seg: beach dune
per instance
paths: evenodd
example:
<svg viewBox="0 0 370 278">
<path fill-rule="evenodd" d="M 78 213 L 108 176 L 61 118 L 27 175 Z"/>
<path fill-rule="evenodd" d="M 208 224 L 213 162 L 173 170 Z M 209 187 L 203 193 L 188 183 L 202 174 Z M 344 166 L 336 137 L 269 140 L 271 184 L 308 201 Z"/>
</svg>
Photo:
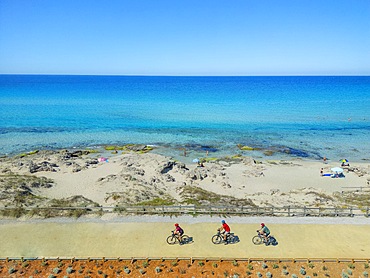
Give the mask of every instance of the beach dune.
<svg viewBox="0 0 370 278">
<path fill-rule="evenodd" d="M 11 196 L 21 195 L 29 201 L 23 203 L 24 207 L 44 204 L 48 200 L 66 199 L 80 196 L 94 204 L 104 206 L 150 204 L 155 200 L 161 204 L 189 203 L 194 204 L 246 204 L 260 206 L 303 206 L 326 207 L 359 205 L 354 194 L 368 195 L 370 175 L 370 166 L 366 163 L 356 163 L 344 169 L 345 178 L 333 178 L 320 175 L 320 168 L 325 173 L 332 173 L 331 168 L 339 165 L 339 162 L 324 163 L 320 161 L 297 159 L 288 161 L 282 160 L 256 160 L 250 157 L 242 156 L 231 158 L 219 158 L 205 162 L 201 168 L 197 163 L 185 163 L 163 155 L 152 153 L 127 152 L 109 155 L 105 160 L 100 158 L 105 154 L 79 151 L 73 153 L 66 151 L 45 151 L 22 157 L 1 158 L 0 169 L 3 177 L 0 184 L 4 198 L 1 199 L 2 205 L 13 205 Z M 7 188 L 12 178 L 12 191 Z M 39 198 L 27 198 L 27 196 L 38 196 Z M 366 202 L 361 206 L 367 206 Z"/>
</svg>

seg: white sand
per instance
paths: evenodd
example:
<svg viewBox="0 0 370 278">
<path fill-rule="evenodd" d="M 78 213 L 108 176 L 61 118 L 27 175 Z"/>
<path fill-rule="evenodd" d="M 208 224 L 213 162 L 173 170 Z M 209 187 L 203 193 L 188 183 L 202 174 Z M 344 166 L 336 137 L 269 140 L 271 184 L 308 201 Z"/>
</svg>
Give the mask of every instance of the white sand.
<svg viewBox="0 0 370 278">
<path fill-rule="evenodd" d="M 257 205 L 272 204 L 278 206 L 293 204 L 306 205 L 321 205 L 332 206 L 336 204 L 329 200 L 318 200 L 317 193 L 328 194 L 349 190 L 345 187 L 360 187 L 369 188 L 370 172 L 370 165 L 365 163 L 357 163 L 350 166 L 357 171 L 352 172 L 344 171 L 346 178 L 333 178 L 320 176 L 320 168 L 324 168 L 324 173 L 331 173 L 330 168 L 340 166 L 338 161 L 324 164 L 320 161 L 306 161 L 298 159 L 289 161 L 262 161 L 255 164 L 251 158 L 246 157 L 242 160 L 230 163 L 223 161 L 205 163 L 205 167 L 198 167 L 195 163 L 187 164 L 185 170 L 181 165 L 175 165 L 165 173 L 161 173 L 165 165 L 174 161 L 170 158 L 152 153 L 140 154 L 129 153 L 113 155 L 108 162 L 101 162 L 85 166 L 86 162 L 97 156 L 96 154 L 73 159 L 68 162 L 81 166 L 81 171 L 73 172 L 74 166 L 69 165 L 59 159 L 57 154 L 52 154 L 26 157 L 15 161 L 2 163 L 0 168 L 10 168 L 13 173 L 30 174 L 27 165 L 31 159 L 35 164 L 45 161 L 57 164 L 56 172 L 42 171 L 31 175 L 46 177 L 54 180 L 54 186 L 50 188 L 33 189 L 35 194 L 49 198 L 65 198 L 77 195 L 81 195 L 104 206 L 111 206 L 117 204 L 116 200 L 108 197 L 114 194 L 131 198 L 132 203 L 148 200 L 167 194 L 181 202 L 180 192 L 185 185 L 196 186 L 218 194 L 233 196 L 239 198 L 249 198 Z M 307 194 L 313 190 L 316 194 Z M 20 168 L 19 162 L 24 163 Z"/>
</svg>

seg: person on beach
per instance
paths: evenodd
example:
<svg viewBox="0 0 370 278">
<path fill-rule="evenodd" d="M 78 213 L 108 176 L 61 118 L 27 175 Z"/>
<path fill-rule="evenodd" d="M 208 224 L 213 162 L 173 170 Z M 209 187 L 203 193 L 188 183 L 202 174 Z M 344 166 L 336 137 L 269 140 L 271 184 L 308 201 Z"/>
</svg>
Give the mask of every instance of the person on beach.
<svg viewBox="0 0 370 278">
<path fill-rule="evenodd" d="M 326 164 L 327 164 L 327 158 L 325 157 L 323 157 L 323 163 Z"/>
<path fill-rule="evenodd" d="M 176 236 L 178 239 L 180 243 L 181 246 L 182 244 L 182 235 L 184 234 L 184 230 L 180 227 L 178 223 L 176 223 L 175 226 L 175 230 L 173 231 Z"/>
<path fill-rule="evenodd" d="M 320 176 L 323 176 L 323 168 L 321 168 L 320 171 Z"/>
<path fill-rule="evenodd" d="M 222 225 L 218 230 L 220 231 L 223 236 L 224 242 L 225 240 L 225 245 L 227 245 L 228 244 L 227 239 L 228 235 L 230 234 L 230 230 L 231 230 L 229 226 L 225 221 L 226 220 L 223 220 L 221 221 Z"/>
<path fill-rule="evenodd" d="M 270 235 L 270 231 L 267 226 L 263 223 L 261 223 L 261 229 L 257 230 L 258 233 L 264 238 L 264 242 L 267 243 L 268 236 Z"/>
</svg>

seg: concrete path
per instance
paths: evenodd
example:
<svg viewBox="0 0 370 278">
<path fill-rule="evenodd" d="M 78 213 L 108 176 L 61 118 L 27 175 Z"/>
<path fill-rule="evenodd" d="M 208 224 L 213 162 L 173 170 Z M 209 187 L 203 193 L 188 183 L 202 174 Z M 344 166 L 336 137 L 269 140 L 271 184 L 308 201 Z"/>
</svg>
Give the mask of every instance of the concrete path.
<svg viewBox="0 0 370 278">
<path fill-rule="evenodd" d="M 230 224 L 232 231 L 241 238 L 239 243 L 227 245 L 214 245 L 211 241 L 212 236 L 218 227 L 218 223 L 186 223 L 182 225 L 186 234 L 194 238 L 194 243 L 181 246 L 177 245 L 171 246 L 166 243 L 166 239 L 173 227 L 173 222 L 166 222 L 114 223 L 106 222 L 39 222 L 35 223 L 21 222 L 0 222 L 0 257 L 125 257 L 190 257 L 259 258 L 370 258 L 370 225 L 317 224 L 268 224 L 269 228 L 280 243 L 276 246 L 254 245 L 251 240 L 260 224 Z"/>
</svg>

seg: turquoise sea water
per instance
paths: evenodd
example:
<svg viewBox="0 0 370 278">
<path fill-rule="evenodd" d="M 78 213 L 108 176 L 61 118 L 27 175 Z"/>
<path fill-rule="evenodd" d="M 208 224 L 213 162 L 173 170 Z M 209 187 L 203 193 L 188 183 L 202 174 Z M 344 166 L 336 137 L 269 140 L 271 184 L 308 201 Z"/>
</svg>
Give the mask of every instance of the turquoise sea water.
<svg viewBox="0 0 370 278">
<path fill-rule="evenodd" d="M 192 156 L 200 155 L 207 150 L 215 156 L 238 153 L 237 144 L 277 151 L 271 158 L 295 156 L 319 159 L 324 156 L 334 160 L 346 157 L 353 161 L 370 160 L 370 77 L 151 77 L 129 76 L 64 76 L 26 75 L 0 75 L 0 154 L 11 154 L 38 149 L 81 147 L 93 147 L 105 144 L 117 144 L 138 143 L 158 145 L 169 152 L 180 153 L 179 148 L 186 147 Z M 244 153 L 264 157 L 262 150 Z"/>
</svg>

